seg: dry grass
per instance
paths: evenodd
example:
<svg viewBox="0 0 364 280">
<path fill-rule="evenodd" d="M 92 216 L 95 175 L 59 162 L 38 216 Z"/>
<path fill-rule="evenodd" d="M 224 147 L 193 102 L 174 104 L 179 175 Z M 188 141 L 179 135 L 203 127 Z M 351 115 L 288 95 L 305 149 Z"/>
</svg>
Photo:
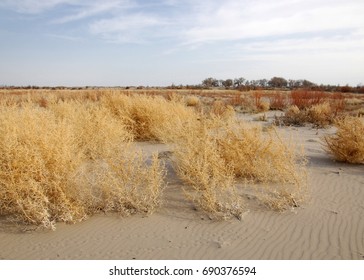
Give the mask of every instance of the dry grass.
<svg viewBox="0 0 364 280">
<path fill-rule="evenodd" d="M 136 140 L 149 140 L 160 141 L 167 132 L 164 132 L 164 127 L 172 123 L 177 125 L 183 120 L 187 120 L 194 116 L 193 109 L 186 107 L 182 99 L 176 97 L 169 101 L 160 96 L 146 96 L 140 95 L 128 96 L 117 94 L 109 94 L 102 97 L 100 101 L 102 106 L 106 108 L 118 119 L 122 120 L 128 128 L 126 129 L 133 134 Z"/>
<path fill-rule="evenodd" d="M 295 105 L 290 106 L 285 113 L 282 119 L 283 123 L 287 125 L 294 125 L 301 126 L 310 123 L 317 127 L 325 127 L 332 124 L 336 115 L 336 113 L 329 102 L 323 102 L 325 103 L 320 103 L 304 109 L 300 109 Z"/>
<path fill-rule="evenodd" d="M 286 94 L 278 92 L 274 92 L 273 95 L 269 96 L 270 104 L 270 109 L 275 110 L 282 110 L 286 108 L 287 106 L 287 101 Z"/>
<path fill-rule="evenodd" d="M 179 175 L 185 182 L 193 187 L 195 195 L 193 199 L 199 207 L 206 211 L 225 218 L 231 216 L 241 216 L 245 208 L 242 197 L 238 195 L 233 181 L 243 179 L 246 184 L 253 185 L 258 198 L 270 208 L 277 210 L 282 210 L 299 205 L 305 200 L 307 193 L 305 159 L 302 153 L 298 153 L 295 146 L 284 142 L 274 129 L 264 134 L 261 127 L 238 123 L 218 118 L 210 118 L 187 124 L 172 140 L 176 145 L 175 150 L 175 167 Z M 193 197 L 190 191 L 189 196 Z"/>
<path fill-rule="evenodd" d="M 52 113 L 41 109 L 32 107 L 30 103 L 21 108 L 13 107 L 1 108 L 0 121 L 0 154 L 1 162 L 0 167 L 1 201 L 0 212 L 5 215 L 10 214 L 19 220 L 29 223 L 42 225 L 46 227 L 52 227 L 55 219 L 70 222 L 83 219 L 86 214 L 77 197 L 73 195 L 72 175 L 83 160 L 82 154 L 78 152 L 76 135 L 66 122 L 58 121 Z"/>
<path fill-rule="evenodd" d="M 255 183 L 257 188 L 262 190 L 258 196 L 270 207 L 277 210 L 283 210 L 293 206 L 297 206 L 303 202 L 307 193 L 306 176 L 306 161 L 303 152 L 298 152 L 297 147 L 290 142 L 284 142 L 282 138 L 274 128 L 263 133 L 261 126 L 254 126 L 246 124 L 239 124 L 229 128 L 221 134 L 218 141 L 220 154 L 227 164 L 233 168 L 235 177 L 243 178 L 250 184 Z"/>
<path fill-rule="evenodd" d="M 36 103 L 22 101 L 20 106 L 1 104 L 0 112 L 0 214 L 22 222 L 52 229 L 57 221 L 77 222 L 98 211 L 115 211 L 123 213 L 150 212 L 159 204 L 160 191 L 163 186 L 163 167 L 155 156 L 147 166 L 142 155 L 128 152 L 129 148 L 130 134 L 119 120 L 113 118 L 109 111 L 94 104 L 81 104 L 75 101 L 48 104 L 50 109 L 42 108 Z M 88 171 L 81 174 L 86 165 Z"/>
<path fill-rule="evenodd" d="M 300 205 L 304 198 L 305 186 L 304 177 L 305 173 L 304 158 L 295 152 L 296 148 L 284 142 L 275 131 L 263 132 L 260 128 L 236 123 L 234 108 L 222 101 L 216 101 L 208 108 L 198 111 L 195 106 L 186 106 L 186 100 L 179 95 L 169 94 L 166 98 L 156 95 L 141 95 L 108 90 L 102 91 L 84 91 L 76 96 L 68 92 L 14 96 L 1 98 L 0 113 L 0 213 L 29 224 L 52 228 L 57 221 L 76 222 L 98 212 L 117 212 L 125 215 L 139 212 L 148 213 L 154 210 L 160 203 L 164 182 L 165 168 L 155 155 L 148 159 L 133 147 L 132 140 L 160 141 L 174 144 L 174 165 L 178 174 L 186 183 L 185 190 L 188 197 L 201 209 L 213 217 L 226 218 L 233 216 L 240 218 L 247 209 L 235 181 L 243 179 L 247 185 L 253 185 L 258 197 L 271 208 L 281 210 Z"/>
<path fill-rule="evenodd" d="M 193 189 L 191 190 L 187 188 L 185 191 L 187 195 L 196 205 L 196 206 L 209 214 L 215 218 L 221 218 L 225 219 L 233 216 L 240 218 L 244 211 L 244 205 L 235 188 L 235 181 L 233 171 L 225 162 L 219 152 L 217 139 L 213 135 L 211 131 L 215 125 L 207 120 L 201 120 L 201 122 L 194 122 L 186 123 L 180 130 L 178 134 L 174 134 L 175 152 L 175 156 L 174 165 L 178 175 Z"/>
<path fill-rule="evenodd" d="M 307 110 L 308 118 L 308 122 L 312 123 L 318 127 L 325 127 L 328 125 L 332 124 L 335 116 L 335 114 L 329 102 L 325 102 L 323 103 L 314 105 Z"/>
<path fill-rule="evenodd" d="M 293 90 L 291 93 L 291 105 L 294 105 L 301 109 L 307 108 L 324 102 L 328 97 L 328 95 L 324 92 L 320 91 L 316 91 L 305 89 L 296 89 L 298 90 Z"/>
<path fill-rule="evenodd" d="M 353 106 L 351 105 L 360 105 L 364 104 L 364 100 L 363 99 L 355 98 L 357 97 L 353 97 L 351 98 L 345 99 L 345 104 Z"/>
<path fill-rule="evenodd" d="M 301 110 L 295 105 L 291 105 L 286 111 L 284 116 L 281 119 L 282 120 L 285 125 L 303 125 L 308 120 L 306 111 L 305 110 Z M 280 121 L 280 118 L 279 120 L 277 121 Z"/>
<path fill-rule="evenodd" d="M 355 117 L 348 117 L 338 119 L 334 122 L 337 128 L 336 134 L 332 136 L 327 136 L 324 138 L 326 146 L 326 150 L 333 156 L 335 160 L 344 162 L 360 164 L 364 164 L 364 122 L 363 118 Z"/>
<path fill-rule="evenodd" d="M 116 212 L 125 215 L 137 213 L 152 213 L 154 209 L 160 205 L 162 192 L 165 185 L 164 181 L 165 171 L 164 165 L 158 159 L 157 154 L 153 154 L 151 159 L 146 158 L 141 152 L 128 145 L 124 145 L 115 156 L 106 158 L 101 161 L 89 162 L 79 169 L 76 177 L 78 196 L 82 198 L 83 204 L 91 213 L 100 212 Z"/>
<path fill-rule="evenodd" d="M 234 118 L 235 116 L 235 112 L 234 108 L 230 105 L 228 105 L 224 102 L 221 100 L 215 100 L 212 104 L 211 108 L 205 112 L 208 114 L 212 117 L 220 117 L 226 120 L 230 120 Z"/>
<path fill-rule="evenodd" d="M 68 122 L 71 127 L 73 127 L 77 135 L 77 144 L 79 148 L 89 160 L 94 160 L 111 156 L 117 151 L 118 151 L 121 143 L 129 142 L 133 140 L 134 134 L 128 130 L 128 126 L 123 119 L 115 118 L 107 108 L 97 103 L 86 101 L 67 101 L 65 102 L 61 101 L 48 104 L 50 111 L 54 112 L 56 118 Z"/>
<path fill-rule="evenodd" d="M 257 110 L 261 112 L 265 112 L 270 110 L 270 103 L 266 101 L 260 101 L 257 106 Z"/>
<path fill-rule="evenodd" d="M 196 106 L 200 103 L 200 99 L 196 96 L 194 96 L 190 95 L 186 97 L 185 100 L 187 106 Z"/>
</svg>

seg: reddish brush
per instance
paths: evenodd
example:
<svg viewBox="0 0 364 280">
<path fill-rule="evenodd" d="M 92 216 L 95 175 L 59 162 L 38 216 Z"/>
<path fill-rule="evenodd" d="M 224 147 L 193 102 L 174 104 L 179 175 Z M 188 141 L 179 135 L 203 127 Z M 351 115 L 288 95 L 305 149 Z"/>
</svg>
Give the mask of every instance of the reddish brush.
<svg viewBox="0 0 364 280">
<path fill-rule="evenodd" d="M 269 97 L 270 103 L 270 108 L 273 110 L 282 110 L 286 108 L 287 106 L 287 99 L 285 95 L 281 93 L 277 92 L 274 93 L 274 94 Z"/>
<path fill-rule="evenodd" d="M 291 91 L 291 105 L 296 105 L 299 109 L 303 109 L 309 107 L 313 105 L 316 105 L 324 102 L 328 97 L 326 93 L 321 91 L 314 91 L 306 89 L 300 89 L 296 90 Z"/>
</svg>

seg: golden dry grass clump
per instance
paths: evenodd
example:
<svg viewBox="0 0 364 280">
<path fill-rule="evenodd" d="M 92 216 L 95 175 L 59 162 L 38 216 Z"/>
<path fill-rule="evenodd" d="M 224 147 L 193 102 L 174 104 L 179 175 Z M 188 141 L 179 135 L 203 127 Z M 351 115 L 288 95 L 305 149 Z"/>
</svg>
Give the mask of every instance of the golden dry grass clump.
<svg viewBox="0 0 364 280">
<path fill-rule="evenodd" d="M 49 110 L 55 113 L 55 116 L 60 119 L 69 123 L 77 134 L 77 144 L 79 148 L 85 155 L 89 159 L 94 160 L 111 156 L 120 149 L 120 144 L 132 141 L 134 136 L 122 119 L 115 118 L 108 109 L 97 103 L 86 101 L 79 101 L 70 101 L 53 103 L 49 105 Z"/>
<path fill-rule="evenodd" d="M 191 199 L 196 205 L 196 206 L 215 218 L 221 218 L 226 219 L 232 216 L 240 218 L 245 210 L 244 204 L 237 193 L 233 171 L 231 167 L 227 165 L 219 152 L 217 139 L 211 130 L 215 125 L 206 120 L 203 120 L 186 123 L 181 127 L 171 140 L 175 143 L 174 156 L 174 165 L 178 175 L 182 179 L 193 189 L 191 190 L 186 190 L 187 197 Z"/>
<path fill-rule="evenodd" d="M 233 168 L 236 177 L 245 179 L 248 184 L 255 184 L 257 190 L 261 190 L 258 194 L 259 198 L 270 207 L 274 209 L 281 210 L 300 205 L 304 201 L 307 194 L 306 173 L 306 160 L 302 152 L 298 151 L 297 147 L 290 142 L 286 141 L 284 143 L 283 139 L 274 128 L 264 132 L 260 126 L 255 126 L 241 123 L 232 127 L 228 127 L 220 136 L 218 141 L 220 153 L 227 164 Z"/>
<path fill-rule="evenodd" d="M 335 122 L 335 126 L 337 127 L 337 131 L 335 135 L 325 137 L 326 150 L 338 161 L 360 164 L 364 164 L 364 122 L 363 118 L 357 117 L 352 117 L 348 116 L 346 117 L 337 119 Z"/>
<path fill-rule="evenodd" d="M 193 109 L 186 107 L 183 101 L 184 100 L 172 98 L 171 102 L 160 96 L 146 96 L 140 95 L 128 96 L 117 94 L 109 94 L 102 97 L 100 101 L 103 107 L 107 108 L 114 116 L 123 121 L 127 127 L 127 130 L 133 134 L 136 140 L 163 140 L 160 138 L 167 133 L 163 131 L 165 127 L 170 127 L 169 124 L 173 124 L 178 125 L 181 121 L 190 119 L 193 114 Z"/>
<path fill-rule="evenodd" d="M 323 103 L 319 103 L 303 109 L 300 109 L 295 105 L 290 106 L 285 113 L 283 117 L 283 123 L 287 125 L 303 125 L 307 123 L 310 123 L 318 127 L 325 127 L 328 125 L 332 124 L 336 114 L 333 110 L 329 102 L 325 102 Z"/>
<path fill-rule="evenodd" d="M 71 127 L 66 122 L 59 120 L 51 112 L 38 108 L 34 108 L 31 104 L 27 104 L 21 108 L 13 107 L 1 107 L 0 120 L 0 201 L 0 214 L 9 214 L 22 221 L 33 224 L 40 224 L 46 227 L 53 227 L 54 220 L 71 222 L 84 219 L 86 213 L 73 189 L 72 176 L 83 160 L 82 153 L 78 151 L 76 135 Z"/>
<path fill-rule="evenodd" d="M 6 215 L 19 221 L 52 229 L 57 221 L 72 222 L 80 221 L 98 211 L 114 211 L 125 214 L 137 212 L 151 212 L 159 203 L 161 190 L 163 186 L 164 168 L 155 155 L 150 163 L 146 163 L 147 158 L 138 152 L 129 153 L 132 136 L 120 119 L 114 118 L 110 111 L 94 103 L 71 101 L 59 101 L 47 104 L 47 108 L 39 107 L 39 103 L 21 102 L 20 106 L 13 105 L 9 106 L 5 103 L 0 104 L 0 215 Z"/>
<path fill-rule="evenodd" d="M 200 101 L 200 99 L 196 96 L 190 95 L 186 97 L 185 100 L 187 106 L 195 106 L 199 105 Z"/>
<path fill-rule="evenodd" d="M 221 100 L 215 100 L 212 104 L 211 108 L 208 110 L 206 110 L 206 114 L 208 114 L 213 118 L 221 118 L 227 121 L 233 119 L 235 116 L 235 111 L 232 105 L 227 105 L 227 104 Z"/>
<path fill-rule="evenodd" d="M 122 146 L 118 153 L 99 161 L 92 161 L 85 164 L 78 170 L 75 179 L 77 185 L 78 195 L 82 200 L 83 206 L 87 208 L 90 213 L 105 212 L 116 212 L 125 215 L 137 213 L 151 213 L 161 204 L 161 196 L 164 185 L 165 168 L 158 158 L 157 154 L 153 154 L 151 159 L 146 158 L 141 151 L 136 150 L 129 144 Z"/>
<path fill-rule="evenodd" d="M 269 111 L 270 107 L 270 103 L 266 101 L 260 101 L 257 105 L 257 110 L 261 112 L 264 112 Z"/>
<path fill-rule="evenodd" d="M 272 209 L 283 210 L 301 204 L 305 199 L 307 192 L 305 161 L 304 155 L 296 152 L 295 146 L 284 143 L 275 131 L 264 133 L 260 127 L 228 121 L 221 118 L 206 118 L 186 124 L 172 140 L 175 144 L 175 167 L 179 176 L 195 190 L 195 196 L 189 194 L 200 208 L 217 216 L 226 218 L 230 216 L 241 217 L 246 207 L 235 186 L 236 179 L 244 178 L 246 184 L 253 185 L 258 198 Z"/>
<path fill-rule="evenodd" d="M 326 102 L 314 105 L 309 108 L 307 113 L 309 122 L 319 127 L 325 127 L 328 125 L 332 124 L 335 116 L 335 114 L 329 102 Z"/>
</svg>

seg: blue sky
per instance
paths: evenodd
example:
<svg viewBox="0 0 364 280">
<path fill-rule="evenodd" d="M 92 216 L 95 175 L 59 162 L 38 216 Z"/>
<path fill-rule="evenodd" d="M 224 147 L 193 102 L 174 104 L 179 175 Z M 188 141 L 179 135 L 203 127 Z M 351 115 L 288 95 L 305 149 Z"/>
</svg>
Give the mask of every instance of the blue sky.
<svg viewBox="0 0 364 280">
<path fill-rule="evenodd" d="M 306 79 L 321 84 L 349 84 L 355 86 L 364 81 L 364 0 L 226 0 L 222 1 L 212 0 L 71 0 L 0 0 L 0 85 L 79 86 L 93 85 L 106 86 L 148 85 L 197 84 L 207 77 L 222 79 L 241 77 L 249 79 L 259 79 L 280 76 L 290 79 Z"/>
</svg>

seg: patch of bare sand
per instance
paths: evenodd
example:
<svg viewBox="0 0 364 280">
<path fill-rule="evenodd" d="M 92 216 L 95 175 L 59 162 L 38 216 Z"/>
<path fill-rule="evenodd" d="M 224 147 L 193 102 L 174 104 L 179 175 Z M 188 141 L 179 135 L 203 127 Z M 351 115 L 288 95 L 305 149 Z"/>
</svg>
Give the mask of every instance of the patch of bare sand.
<svg viewBox="0 0 364 280">
<path fill-rule="evenodd" d="M 55 232 L 20 232 L 18 227 L 0 221 L 0 259 L 218 259 L 364 259 L 364 167 L 360 165 L 352 165 L 334 162 L 323 150 L 320 138 L 325 133 L 330 133 L 334 130 L 304 128 L 291 128 L 295 141 L 303 143 L 308 160 L 309 180 L 311 191 L 311 199 L 307 204 L 294 210 L 283 213 L 276 213 L 257 206 L 244 216 L 243 220 L 211 221 L 202 213 L 195 210 L 191 202 L 187 201 L 183 195 L 182 184 L 174 173 L 169 160 L 171 156 L 170 147 L 160 144 L 142 143 L 138 145 L 146 152 L 159 151 L 160 157 L 166 160 L 168 171 L 167 179 L 169 183 L 165 191 L 163 206 L 153 215 L 146 217 L 139 215 L 124 218 L 109 214 L 95 216 L 84 222 L 73 225 L 58 224 Z M 283 131 L 290 130 L 284 127 Z"/>
</svg>

